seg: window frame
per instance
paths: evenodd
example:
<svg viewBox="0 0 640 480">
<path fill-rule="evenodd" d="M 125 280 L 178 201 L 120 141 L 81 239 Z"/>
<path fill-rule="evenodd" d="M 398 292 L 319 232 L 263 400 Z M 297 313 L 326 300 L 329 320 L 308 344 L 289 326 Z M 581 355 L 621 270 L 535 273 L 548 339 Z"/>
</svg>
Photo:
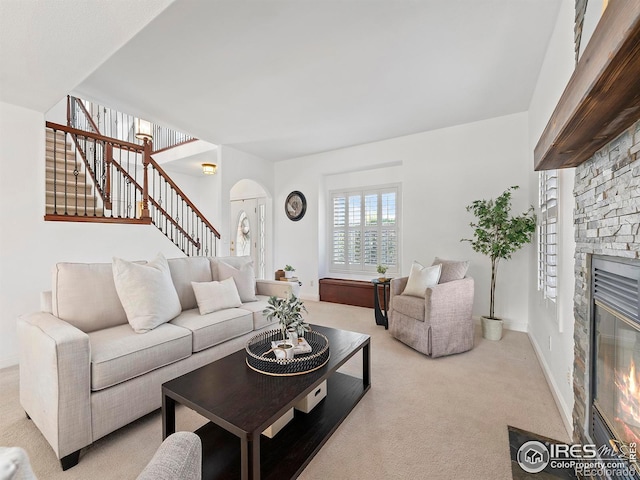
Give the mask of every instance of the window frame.
<svg viewBox="0 0 640 480">
<path fill-rule="evenodd" d="M 395 232 L 396 265 L 388 265 L 387 275 L 396 275 L 400 272 L 401 260 L 401 215 L 402 211 L 401 200 L 401 183 L 335 189 L 328 192 L 327 225 L 327 266 L 329 272 L 344 274 L 363 275 L 377 274 L 377 265 L 381 263 L 379 253 L 375 265 L 367 265 L 364 247 L 366 230 L 377 230 L 376 244 L 379 251 L 383 238 L 382 231 L 389 230 Z M 386 228 L 380 221 L 376 226 L 366 225 L 366 197 L 375 194 L 379 197 L 376 202 L 378 218 L 382 218 L 382 210 L 383 206 L 382 194 L 395 192 L 395 226 Z M 334 201 L 335 197 L 345 197 L 345 226 L 338 229 L 345 231 L 345 264 L 334 264 L 334 233 L 336 229 L 334 225 Z M 348 258 L 349 254 L 348 241 L 350 231 L 359 231 L 361 248 L 360 262 L 349 265 Z M 348 222 L 349 216 L 349 197 L 360 196 L 360 223 L 358 227 L 350 227 Z"/>
</svg>

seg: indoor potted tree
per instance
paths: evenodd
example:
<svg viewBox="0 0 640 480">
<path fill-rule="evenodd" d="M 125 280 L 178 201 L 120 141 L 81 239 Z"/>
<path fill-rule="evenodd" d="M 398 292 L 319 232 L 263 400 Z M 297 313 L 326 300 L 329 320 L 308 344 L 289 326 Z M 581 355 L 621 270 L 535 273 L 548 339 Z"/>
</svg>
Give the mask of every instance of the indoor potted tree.
<svg viewBox="0 0 640 480">
<path fill-rule="evenodd" d="M 503 321 L 494 316 L 496 278 L 499 259 L 510 259 L 512 254 L 531 241 L 536 228 L 536 217 L 532 206 L 525 212 L 518 216 L 510 216 L 512 191 L 517 190 L 519 186 L 511 186 L 495 200 L 477 200 L 465 208 L 474 214 L 477 220 L 469 224 L 474 229 L 474 238 L 460 240 L 469 242 L 474 250 L 490 257 L 491 265 L 490 305 L 489 317 L 481 316 L 483 337 L 492 340 L 500 340 L 502 336 Z"/>
</svg>

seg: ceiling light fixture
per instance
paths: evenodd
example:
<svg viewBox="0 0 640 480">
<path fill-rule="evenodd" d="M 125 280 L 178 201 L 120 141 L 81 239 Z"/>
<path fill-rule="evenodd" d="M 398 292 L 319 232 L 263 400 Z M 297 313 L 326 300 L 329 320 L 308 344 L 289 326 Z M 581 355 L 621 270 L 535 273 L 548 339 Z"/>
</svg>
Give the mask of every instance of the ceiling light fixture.
<svg viewBox="0 0 640 480">
<path fill-rule="evenodd" d="M 152 130 L 152 126 L 150 122 L 138 118 L 136 121 L 136 130 L 135 137 L 141 140 L 145 139 L 149 141 L 153 140 Z"/>
<path fill-rule="evenodd" d="M 216 173 L 217 169 L 217 165 L 215 164 L 204 163 L 203 165 L 202 163 L 202 168 L 203 174 L 209 175 L 213 175 Z"/>
</svg>

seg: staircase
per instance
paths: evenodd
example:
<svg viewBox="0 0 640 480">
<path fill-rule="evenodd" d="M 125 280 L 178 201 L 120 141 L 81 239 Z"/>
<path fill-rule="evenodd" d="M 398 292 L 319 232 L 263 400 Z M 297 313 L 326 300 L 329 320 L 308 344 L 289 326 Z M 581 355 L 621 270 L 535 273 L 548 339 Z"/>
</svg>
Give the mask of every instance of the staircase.
<svg viewBox="0 0 640 480">
<path fill-rule="evenodd" d="M 58 221 L 120 223 L 154 225 L 170 240 L 187 255 L 216 256 L 220 235 L 217 231 L 152 157 L 153 144 L 146 139 L 142 145 L 100 135 L 93 121 L 89 132 L 73 127 L 46 122 L 46 190 L 45 221 Z"/>
<path fill-rule="evenodd" d="M 81 160 L 77 159 L 75 146 L 66 140 L 65 132 L 55 132 L 51 129 L 46 130 L 46 214 L 77 215 L 85 215 L 104 216 L 104 212 L 95 195 L 92 184 L 87 181 L 86 173 Z"/>
</svg>

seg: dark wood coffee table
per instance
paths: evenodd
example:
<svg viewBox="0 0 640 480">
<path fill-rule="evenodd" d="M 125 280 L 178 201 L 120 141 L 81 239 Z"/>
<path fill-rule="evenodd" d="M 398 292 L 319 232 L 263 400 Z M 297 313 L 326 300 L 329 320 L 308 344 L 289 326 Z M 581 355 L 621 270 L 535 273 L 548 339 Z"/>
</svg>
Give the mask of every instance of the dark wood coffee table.
<svg viewBox="0 0 640 480">
<path fill-rule="evenodd" d="M 330 359 L 325 366 L 311 373 L 288 377 L 275 377 L 259 373 L 246 366 L 244 349 L 166 383 L 162 385 L 163 439 L 175 431 L 175 403 L 186 405 L 211 421 L 196 431 L 203 441 L 203 479 L 285 479 L 297 477 L 370 388 L 370 337 L 364 334 L 318 326 L 312 328 L 328 337 L 330 348 Z M 271 440 L 260 433 L 271 425 L 300 400 L 319 386 L 327 379 L 327 396 L 308 414 L 296 411 L 293 419 Z M 362 379 L 338 372 L 337 369 L 362 349 Z"/>
</svg>

